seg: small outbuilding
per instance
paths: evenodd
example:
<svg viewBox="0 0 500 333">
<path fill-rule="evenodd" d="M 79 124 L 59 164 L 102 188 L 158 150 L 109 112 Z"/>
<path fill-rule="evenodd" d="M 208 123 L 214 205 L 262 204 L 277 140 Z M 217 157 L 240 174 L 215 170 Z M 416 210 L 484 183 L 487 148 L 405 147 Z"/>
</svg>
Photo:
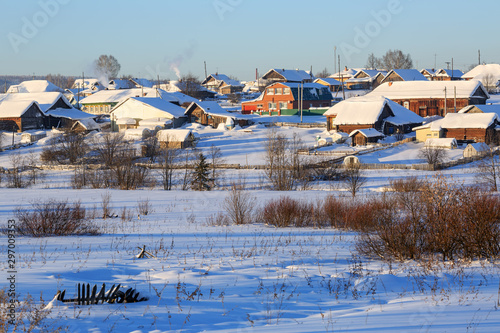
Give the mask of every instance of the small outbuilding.
<svg viewBox="0 0 500 333">
<path fill-rule="evenodd" d="M 170 129 L 164 130 L 159 131 L 156 135 L 158 140 L 160 144 L 160 148 L 178 148 L 182 149 L 192 147 L 194 146 L 195 137 L 191 130 L 183 129 Z"/>
<path fill-rule="evenodd" d="M 483 142 L 478 142 L 480 143 L 474 143 L 468 144 L 464 150 L 463 155 L 464 158 L 478 157 L 483 156 L 490 152 L 491 151 L 489 146 Z"/>
<path fill-rule="evenodd" d="M 454 138 L 430 138 L 425 141 L 424 146 L 424 147 L 429 148 L 441 148 L 454 149 L 458 147 L 457 140 Z"/>
<path fill-rule="evenodd" d="M 361 129 L 355 130 L 349 134 L 350 139 L 351 137 L 352 146 L 365 146 L 369 144 L 374 144 L 378 142 L 378 140 L 382 139 L 385 137 L 382 133 L 378 131 L 373 128 L 367 128 L 365 129 Z"/>
</svg>

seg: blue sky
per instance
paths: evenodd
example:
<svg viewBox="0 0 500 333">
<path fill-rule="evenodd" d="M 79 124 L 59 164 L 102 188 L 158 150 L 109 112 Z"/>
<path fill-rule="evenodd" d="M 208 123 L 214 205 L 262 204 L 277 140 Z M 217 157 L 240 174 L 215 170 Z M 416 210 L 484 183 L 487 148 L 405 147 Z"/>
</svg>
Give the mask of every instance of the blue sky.
<svg viewBox="0 0 500 333">
<path fill-rule="evenodd" d="M 92 62 L 101 54 L 113 54 L 123 67 L 120 73 L 149 78 L 176 79 L 176 68 L 182 75 L 190 72 L 202 78 L 204 74 L 204 60 L 209 73 L 216 72 L 233 75 L 242 80 L 254 79 L 256 67 L 261 75 L 272 67 L 310 69 L 317 72 L 326 67 L 332 73 L 334 69 L 334 46 L 341 57 L 341 66 L 363 67 L 370 52 L 380 56 L 390 49 L 398 49 L 411 54 L 416 68 L 446 67 L 445 62 L 454 58 L 454 67 L 463 70 L 478 62 L 478 48 L 484 62 L 500 62 L 500 47 L 496 35 L 500 2 L 496 0 L 471 1 L 461 0 L 386 0 L 380 1 L 368 0 L 344 1 L 330 0 L 193 0 L 93 1 L 64 0 L 2 1 L 4 10 L 0 11 L 0 74 L 52 74 L 79 75 L 84 72 L 91 74 Z"/>
</svg>

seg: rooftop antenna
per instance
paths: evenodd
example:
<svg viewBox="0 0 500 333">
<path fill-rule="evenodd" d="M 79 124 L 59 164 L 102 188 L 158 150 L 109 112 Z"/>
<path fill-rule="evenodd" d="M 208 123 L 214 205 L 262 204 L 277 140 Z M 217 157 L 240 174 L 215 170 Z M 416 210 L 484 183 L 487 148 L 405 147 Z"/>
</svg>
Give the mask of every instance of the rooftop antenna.
<svg viewBox="0 0 500 333">
<path fill-rule="evenodd" d="M 451 62 L 448 61 L 444 63 L 448 64 L 447 65 L 447 68 L 449 71 L 450 67 L 451 66 L 449 66 Z"/>
</svg>

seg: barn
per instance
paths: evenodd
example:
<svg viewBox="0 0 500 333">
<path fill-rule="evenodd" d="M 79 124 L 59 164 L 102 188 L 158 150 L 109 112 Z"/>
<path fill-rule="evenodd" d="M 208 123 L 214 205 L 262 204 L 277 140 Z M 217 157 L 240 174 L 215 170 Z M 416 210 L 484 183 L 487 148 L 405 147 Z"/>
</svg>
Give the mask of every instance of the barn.
<svg viewBox="0 0 500 333">
<path fill-rule="evenodd" d="M 381 85 L 368 94 L 369 96 L 386 97 L 423 117 L 440 115 L 444 117 L 447 113 L 454 112 L 461 109 L 466 106 L 476 104 L 485 104 L 490 97 L 483 85 L 478 81 L 426 81 L 398 82 L 390 82 Z"/>
<path fill-rule="evenodd" d="M 182 149 L 192 147 L 194 146 L 195 137 L 191 130 L 183 129 L 170 129 L 158 131 L 157 136 L 161 148 L 178 148 Z"/>
<path fill-rule="evenodd" d="M 21 132 L 27 130 L 39 129 L 43 128 L 43 118 L 44 116 L 37 102 L 33 101 L 2 101 L 0 104 L 0 129 L 6 131 L 14 131 Z"/>
</svg>

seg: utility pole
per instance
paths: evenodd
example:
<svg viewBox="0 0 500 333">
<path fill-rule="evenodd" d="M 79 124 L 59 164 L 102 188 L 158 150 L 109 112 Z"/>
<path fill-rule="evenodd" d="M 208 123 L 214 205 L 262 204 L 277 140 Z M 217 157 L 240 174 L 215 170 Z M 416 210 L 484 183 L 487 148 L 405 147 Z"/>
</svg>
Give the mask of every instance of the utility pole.
<svg viewBox="0 0 500 333">
<path fill-rule="evenodd" d="M 481 59 L 480 48 L 478 51 L 478 65 L 481 65 Z"/>
<path fill-rule="evenodd" d="M 340 54 L 338 57 L 338 65 L 339 71 L 341 82 L 342 91 L 343 95 L 343 100 L 345 100 L 345 95 L 343 75 L 341 74 L 340 73 Z"/>
<path fill-rule="evenodd" d="M 454 86 L 454 113 L 458 112 L 457 111 L 456 100 L 456 86 Z"/>
<path fill-rule="evenodd" d="M 208 77 L 207 72 L 206 60 L 205 62 L 204 60 L 204 66 L 205 74 L 205 78 L 207 78 Z"/>
<path fill-rule="evenodd" d="M 335 45 L 334 47 L 334 74 L 338 73 L 337 72 L 336 65 L 337 65 L 336 60 L 337 58 L 336 53 L 336 49 L 337 49 Z"/>
<path fill-rule="evenodd" d="M 452 69 L 451 67 L 452 73 L 451 79 L 452 81 L 454 77 L 453 73 L 454 75 L 454 69 L 453 60 L 453 56 L 451 60 Z"/>
<path fill-rule="evenodd" d="M 436 69 L 437 63 L 436 62 L 437 58 L 437 54 L 434 54 L 435 61 L 434 62 L 434 71 Z"/>
</svg>

